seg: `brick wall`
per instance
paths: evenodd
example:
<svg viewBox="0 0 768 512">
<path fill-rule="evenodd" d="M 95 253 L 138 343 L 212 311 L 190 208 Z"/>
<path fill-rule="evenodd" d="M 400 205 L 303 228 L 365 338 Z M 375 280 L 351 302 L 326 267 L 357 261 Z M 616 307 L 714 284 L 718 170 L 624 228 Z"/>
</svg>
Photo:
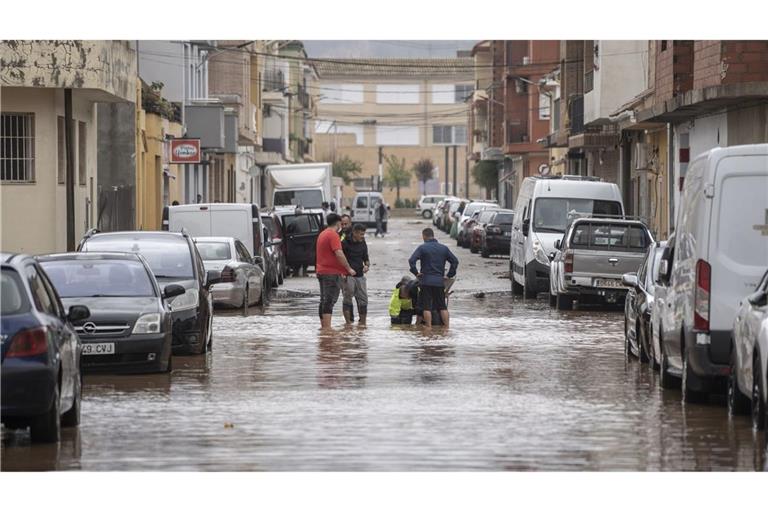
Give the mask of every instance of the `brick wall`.
<svg viewBox="0 0 768 512">
<path fill-rule="evenodd" d="M 725 76 L 722 80 L 722 84 L 768 81 L 768 41 L 722 41 L 722 57 L 725 64 Z"/>
<path fill-rule="evenodd" d="M 721 85 L 722 81 L 721 75 L 722 51 L 724 45 L 724 41 L 714 40 L 705 40 L 694 42 L 694 89 L 701 89 L 707 87 Z"/>
<path fill-rule="evenodd" d="M 694 85 L 693 81 L 694 65 L 694 51 L 695 43 L 691 41 L 678 41 L 669 40 L 665 41 L 658 41 L 655 45 L 655 102 L 659 103 L 670 99 L 691 89 Z"/>
</svg>

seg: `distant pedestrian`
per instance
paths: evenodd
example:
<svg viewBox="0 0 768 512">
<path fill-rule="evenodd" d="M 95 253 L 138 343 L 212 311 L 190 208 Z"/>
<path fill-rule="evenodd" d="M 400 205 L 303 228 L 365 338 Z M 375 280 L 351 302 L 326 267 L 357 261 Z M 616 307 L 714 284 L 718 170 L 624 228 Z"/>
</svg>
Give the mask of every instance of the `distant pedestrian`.
<svg viewBox="0 0 768 512">
<path fill-rule="evenodd" d="M 365 241 L 366 227 L 361 224 L 355 224 L 352 231 L 352 235 L 342 242 L 342 248 L 349 264 L 356 273 L 342 278 L 343 312 L 347 324 L 354 322 L 354 309 L 353 298 L 357 305 L 360 325 L 366 325 L 368 300 L 366 274 L 369 270 L 370 264 L 367 245 Z"/>
<path fill-rule="evenodd" d="M 343 214 L 341 217 L 341 233 L 340 237 L 342 242 L 347 238 L 351 238 L 352 234 L 352 221 L 351 216 L 347 214 Z"/>
<path fill-rule="evenodd" d="M 325 201 L 321 203 L 321 207 L 323 214 L 323 219 L 327 219 L 328 214 L 332 213 L 329 206 L 329 203 Z"/>
<path fill-rule="evenodd" d="M 322 328 L 330 328 L 333 309 L 338 299 L 341 289 L 342 277 L 348 275 L 356 275 L 355 271 L 349 264 L 344 254 L 338 232 L 341 230 L 340 216 L 334 213 L 327 215 L 327 228 L 318 236 L 316 244 L 316 273 L 320 288 L 320 296 L 319 313 Z"/>
<path fill-rule="evenodd" d="M 427 228 L 422 231 L 422 238 L 424 243 L 417 248 L 409 259 L 410 270 L 419 280 L 420 285 L 419 302 L 419 307 L 422 311 L 424 323 L 427 327 L 432 327 L 432 311 L 437 311 L 444 326 L 449 327 L 449 315 L 445 298 L 445 265 L 447 261 L 450 266 L 446 277 L 453 278 L 456 274 L 459 261 L 454 254 L 444 245 L 439 243 L 434 237 L 434 232 L 431 228 Z M 416 262 L 420 262 L 420 270 L 416 266 Z"/>
<path fill-rule="evenodd" d="M 203 198 L 201 194 L 197 194 L 197 204 L 202 203 Z"/>
<path fill-rule="evenodd" d="M 386 208 L 383 201 L 379 201 L 375 208 L 375 213 L 376 230 L 375 235 L 377 238 L 380 234 L 383 237 L 385 233 L 383 226 L 386 216 Z"/>
<path fill-rule="evenodd" d="M 174 200 L 171 205 L 174 206 L 178 206 L 180 204 L 179 201 L 175 200 Z"/>
</svg>

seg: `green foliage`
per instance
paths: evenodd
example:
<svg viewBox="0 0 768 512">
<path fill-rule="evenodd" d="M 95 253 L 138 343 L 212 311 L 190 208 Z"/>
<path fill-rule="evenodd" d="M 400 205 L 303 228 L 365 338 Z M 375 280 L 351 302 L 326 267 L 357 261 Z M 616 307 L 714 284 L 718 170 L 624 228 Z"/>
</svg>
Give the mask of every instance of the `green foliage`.
<svg viewBox="0 0 768 512">
<path fill-rule="evenodd" d="M 385 182 L 391 189 L 394 188 L 397 192 L 397 199 L 400 200 L 400 191 L 401 187 L 408 186 L 411 179 L 411 174 L 406 167 L 405 158 L 399 159 L 394 155 L 387 155 L 385 158 L 386 171 Z"/>
<path fill-rule="evenodd" d="M 149 85 L 142 81 L 142 108 L 145 112 L 158 115 L 170 121 L 180 123 L 181 121 L 181 106 L 177 103 L 172 103 L 162 97 L 163 83 L 156 81 Z"/>
<path fill-rule="evenodd" d="M 498 189 L 498 164 L 496 161 L 482 160 L 473 166 L 471 172 L 475 183 L 489 191 Z"/>
<path fill-rule="evenodd" d="M 345 184 L 349 184 L 357 176 L 362 172 L 362 162 L 356 160 L 352 160 L 349 156 L 345 155 L 333 163 L 333 176 L 340 177 Z"/>
<path fill-rule="evenodd" d="M 434 164 L 431 159 L 427 158 L 422 158 L 413 165 L 412 172 L 416 177 L 418 181 L 425 184 L 429 180 L 433 177 Z"/>
<path fill-rule="evenodd" d="M 400 199 L 396 199 L 395 204 L 395 208 L 406 208 L 405 203 L 404 201 Z"/>
</svg>

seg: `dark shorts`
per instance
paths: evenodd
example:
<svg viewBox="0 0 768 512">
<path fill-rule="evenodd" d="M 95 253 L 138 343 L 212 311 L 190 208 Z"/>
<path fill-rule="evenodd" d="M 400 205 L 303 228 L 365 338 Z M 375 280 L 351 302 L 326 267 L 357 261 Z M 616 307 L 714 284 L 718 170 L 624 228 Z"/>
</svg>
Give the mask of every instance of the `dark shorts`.
<svg viewBox="0 0 768 512">
<path fill-rule="evenodd" d="M 322 317 L 323 314 L 332 314 L 334 306 L 338 300 L 341 290 L 342 276 L 333 274 L 321 274 L 317 276 L 320 287 L 320 298 L 319 313 Z"/>
<path fill-rule="evenodd" d="M 445 290 L 444 286 L 430 286 L 420 285 L 419 302 L 419 309 L 426 311 L 438 311 L 447 310 L 447 307 L 445 299 Z"/>
</svg>

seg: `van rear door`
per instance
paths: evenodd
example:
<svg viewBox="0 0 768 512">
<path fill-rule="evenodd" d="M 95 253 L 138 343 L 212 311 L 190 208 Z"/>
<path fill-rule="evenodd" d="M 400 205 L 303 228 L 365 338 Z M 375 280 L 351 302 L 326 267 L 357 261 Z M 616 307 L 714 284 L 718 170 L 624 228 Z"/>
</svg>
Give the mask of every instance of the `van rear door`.
<svg viewBox="0 0 768 512">
<path fill-rule="evenodd" d="M 296 214 L 286 215 L 282 217 L 282 221 L 285 239 L 286 257 L 286 264 L 293 268 L 305 266 L 311 266 L 315 265 L 316 247 L 316 242 L 321 230 L 322 222 L 322 214 L 311 214 Z"/>
<path fill-rule="evenodd" d="M 353 222 L 367 223 L 373 221 L 372 212 L 372 206 L 370 203 L 370 194 L 365 193 L 361 193 L 356 196 L 355 203 L 353 206 Z"/>
<path fill-rule="evenodd" d="M 189 207 L 188 206 L 171 208 L 169 215 L 169 231 L 174 232 L 181 232 L 184 228 L 192 237 L 203 236 L 212 236 L 210 218 L 210 211 L 208 206 L 199 206 Z"/>
</svg>

